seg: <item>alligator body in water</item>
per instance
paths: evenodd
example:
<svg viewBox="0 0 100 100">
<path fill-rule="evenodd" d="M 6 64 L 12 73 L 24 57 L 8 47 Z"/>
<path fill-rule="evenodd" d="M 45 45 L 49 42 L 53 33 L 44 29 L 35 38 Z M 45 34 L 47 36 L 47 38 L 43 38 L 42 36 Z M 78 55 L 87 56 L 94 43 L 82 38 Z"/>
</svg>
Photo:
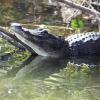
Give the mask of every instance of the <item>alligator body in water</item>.
<svg viewBox="0 0 100 100">
<path fill-rule="evenodd" d="M 37 54 L 42 56 L 55 57 L 72 57 L 89 56 L 96 56 L 100 55 L 100 33 L 98 32 L 94 32 L 82 33 L 76 34 L 69 36 L 65 39 L 59 36 L 51 35 L 53 34 L 47 33 L 49 32 L 45 30 L 40 28 L 33 30 L 24 28 L 19 24 L 14 23 L 12 24 L 11 25 L 11 30 L 19 41 L 21 41 L 21 45 L 27 46 L 27 47 L 31 48 L 30 52 L 32 52 L 32 50 Z"/>
</svg>

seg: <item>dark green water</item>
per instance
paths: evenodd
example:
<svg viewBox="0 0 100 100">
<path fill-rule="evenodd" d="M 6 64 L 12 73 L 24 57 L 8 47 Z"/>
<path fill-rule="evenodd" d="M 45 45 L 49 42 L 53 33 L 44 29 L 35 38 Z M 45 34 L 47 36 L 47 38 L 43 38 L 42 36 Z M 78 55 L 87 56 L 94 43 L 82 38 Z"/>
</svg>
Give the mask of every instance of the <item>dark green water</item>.
<svg viewBox="0 0 100 100">
<path fill-rule="evenodd" d="M 16 65 L 16 66 L 7 60 L 10 57 L 5 57 L 6 59 L 6 61 L 4 61 L 5 59 L 1 59 L 0 66 L 0 100 L 100 100 L 100 70 L 99 66 L 100 58 L 92 57 L 94 58 L 74 58 L 67 60 L 69 59 L 52 59 L 44 57 L 39 56 L 35 57 L 31 56 L 30 58 L 26 60 L 23 64 L 19 60 L 19 65 Z M 11 61 L 13 59 L 12 57 Z"/>
</svg>

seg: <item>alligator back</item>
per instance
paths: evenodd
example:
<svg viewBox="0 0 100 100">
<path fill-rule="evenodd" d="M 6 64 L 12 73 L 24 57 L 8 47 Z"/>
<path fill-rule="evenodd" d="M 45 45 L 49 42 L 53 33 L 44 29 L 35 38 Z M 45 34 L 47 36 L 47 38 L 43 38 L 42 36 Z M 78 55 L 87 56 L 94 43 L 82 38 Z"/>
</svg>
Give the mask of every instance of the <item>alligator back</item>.
<svg viewBox="0 0 100 100">
<path fill-rule="evenodd" d="M 87 55 L 94 56 L 92 55 L 96 56 L 100 55 L 100 32 L 87 32 L 89 33 L 85 33 L 81 34 L 83 33 L 76 34 L 69 36 L 65 39 L 68 43 L 69 45 L 69 55 L 72 56 L 89 56 Z"/>
</svg>

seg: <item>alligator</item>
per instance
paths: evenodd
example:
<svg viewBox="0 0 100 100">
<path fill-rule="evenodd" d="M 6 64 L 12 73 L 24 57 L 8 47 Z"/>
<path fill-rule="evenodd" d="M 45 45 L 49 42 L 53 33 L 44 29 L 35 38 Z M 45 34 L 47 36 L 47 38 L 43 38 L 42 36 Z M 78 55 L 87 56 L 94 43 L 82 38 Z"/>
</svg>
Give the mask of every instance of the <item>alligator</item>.
<svg viewBox="0 0 100 100">
<path fill-rule="evenodd" d="M 53 57 L 57 58 L 66 57 L 74 57 L 91 56 L 100 56 L 100 32 L 94 32 L 80 33 L 71 35 L 65 38 L 61 37 L 62 36 L 57 36 L 50 33 L 46 30 L 42 28 L 38 28 L 33 30 L 34 29 L 29 29 L 22 27 L 22 25 L 18 23 L 12 23 L 10 28 L 11 30 L 11 34 L 12 32 L 14 36 L 17 40 L 17 47 L 19 47 L 21 49 L 27 49 L 32 53 L 34 53 L 41 56 Z M 1 31 L 0 32 L 2 35 L 6 33 Z M 11 40 L 9 40 L 10 42 L 13 38 L 13 36 L 12 35 Z M 8 39 L 7 37 L 6 39 Z"/>
</svg>

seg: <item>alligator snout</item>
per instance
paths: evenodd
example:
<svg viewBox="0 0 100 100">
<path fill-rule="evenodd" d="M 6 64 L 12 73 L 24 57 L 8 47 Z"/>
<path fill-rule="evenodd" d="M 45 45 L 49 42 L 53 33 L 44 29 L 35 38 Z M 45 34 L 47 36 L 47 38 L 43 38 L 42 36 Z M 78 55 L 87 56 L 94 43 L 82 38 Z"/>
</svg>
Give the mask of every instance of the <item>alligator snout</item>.
<svg viewBox="0 0 100 100">
<path fill-rule="evenodd" d="M 25 44 L 31 48 L 39 55 L 44 56 L 57 57 L 66 55 L 65 52 L 66 48 L 65 45 L 66 47 L 65 43 L 66 44 L 64 40 L 65 39 L 62 39 L 47 32 L 47 31 L 40 28 L 38 28 L 34 30 L 24 28 L 19 24 L 14 23 L 14 24 L 11 25 L 11 28 L 14 33 L 15 31 L 15 36 Z"/>
</svg>

